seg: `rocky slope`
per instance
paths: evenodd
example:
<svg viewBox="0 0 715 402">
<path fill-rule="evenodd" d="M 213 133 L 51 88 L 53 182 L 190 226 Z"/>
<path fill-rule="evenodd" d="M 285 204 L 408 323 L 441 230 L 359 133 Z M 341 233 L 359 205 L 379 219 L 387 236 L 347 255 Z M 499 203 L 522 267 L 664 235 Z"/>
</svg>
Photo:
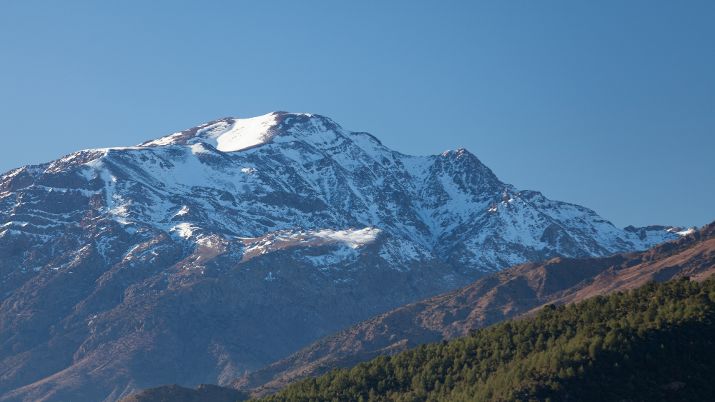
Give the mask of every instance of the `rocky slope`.
<svg viewBox="0 0 715 402">
<path fill-rule="evenodd" d="M 318 338 L 395 307 L 462 286 L 486 274 L 513 264 L 562 256 L 599 256 L 640 249 L 678 236 L 675 229 L 660 227 L 619 229 L 587 208 L 548 199 L 538 192 L 520 190 L 502 182 L 472 154 L 463 149 L 425 157 L 407 156 L 386 148 L 372 135 L 345 130 L 324 116 L 278 112 L 249 119 L 222 119 L 132 147 L 84 150 L 46 164 L 15 169 L 0 177 L 0 401 L 117 400 L 136 389 L 162 384 L 228 383 L 239 375 L 285 357 Z"/>
<path fill-rule="evenodd" d="M 576 302 L 592 297 L 640 287 L 651 281 L 664 281 L 679 277 L 689 277 L 694 280 L 703 280 L 715 273 L 715 222 L 676 241 L 666 243 L 643 252 L 615 255 L 610 257 L 578 259 L 555 258 L 543 263 L 530 263 L 514 267 L 484 278 L 462 289 L 393 310 L 321 340 L 289 357 L 239 379 L 232 386 L 245 389 L 253 388 L 254 395 L 265 395 L 301 378 L 318 375 L 336 367 L 347 367 L 383 354 L 391 354 L 421 344 L 464 336 L 471 331 L 505 319 L 531 313 L 545 304 L 558 304 Z"/>
</svg>

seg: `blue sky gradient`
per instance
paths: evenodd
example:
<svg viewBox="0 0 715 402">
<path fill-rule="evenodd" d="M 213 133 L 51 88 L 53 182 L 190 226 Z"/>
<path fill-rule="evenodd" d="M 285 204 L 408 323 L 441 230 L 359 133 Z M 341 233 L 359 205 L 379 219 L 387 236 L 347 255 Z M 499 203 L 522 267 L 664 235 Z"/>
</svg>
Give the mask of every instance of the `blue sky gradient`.
<svg viewBox="0 0 715 402">
<path fill-rule="evenodd" d="M 47 161 L 81 148 L 130 145 L 223 116 L 246 117 L 281 110 L 326 114 L 348 129 L 371 132 L 392 148 L 408 154 L 434 154 L 461 146 L 471 150 L 504 181 L 525 189 L 538 189 L 553 198 L 587 205 L 620 226 L 656 224 L 703 225 L 715 217 L 715 1 L 452 1 L 387 1 L 344 2 L 326 1 L 126 1 L 120 2 L 23 0 L 0 3 L 0 170 Z"/>
</svg>

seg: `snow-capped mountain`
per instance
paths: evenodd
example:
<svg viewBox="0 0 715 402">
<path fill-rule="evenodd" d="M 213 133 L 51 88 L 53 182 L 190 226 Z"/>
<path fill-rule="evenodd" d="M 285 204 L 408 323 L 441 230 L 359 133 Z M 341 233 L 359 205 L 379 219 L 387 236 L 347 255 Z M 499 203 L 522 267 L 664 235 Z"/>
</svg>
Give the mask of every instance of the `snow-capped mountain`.
<svg viewBox="0 0 715 402">
<path fill-rule="evenodd" d="M 556 256 L 581 257 L 643 249 L 678 236 L 675 229 L 660 227 L 618 229 L 588 208 L 548 199 L 538 192 L 520 190 L 500 181 L 477 157 L 462 148 L 432 156 L 410 156 L 388 149 L 370 134 L 345 130 L 328 118 L 318 115 L 277 112 L 249 119 L 226 118 L 131 147 L 83 150 L 47 164 L 18 168 L 0 177 L 0 396 L 0 400 L 61 400 L 80 393 L 93 400 L 115 400 L 137 388 L 167 383 L 227 382 L 246 371 L 279 359 L 322 336 L 396 306 L 464 285 L 486 273 L 527 261 L 537 261 Z"/>
<path fill-rule="evenodd" d="M 389 240 L 381 246 L 380 255 L 399 270 L 404 263 L 432 258 L 458 263 L 478 271 L 492 271 L 517 263 L 559 255 L 573 256 L 604 255 L 622 251 L 641 249 L 673 237 L 665 227 L 654 227 L 650 231 L 620 230 L 591 210 L 575 205 L 549 200 L 536 191 L 521 191 L 499 181 L 475 156 L 463 149 L 425 157 L 407 156 L 386 148 L 371 134 L 348 132 L 326 117 L 306 114 L 273 113 L 249 119 L 224 119 L 132 147 L 80 151 L 46 165 L 19 168 L 2 177 L 0 199 L 3 238 L 22 238 L 34 246 L 47 247 L 89 223 L 88 218 L 111 225 L 117 222 L 128 235 L 152 236 L 156 230 L 195 243 L 214 235 L 224 241 L 244 244 L 244 252 L 259 247 L 266 253 L 275 246 L 275 238 L 301 236 L 301 231 L 341 231 L 334 239 L 356 247 L 385 235 Z M 110 260 L 114 244 L 111 238 L 85 239 L 82 230 L 74 240 L 83 246 L 95 246 L 102 257 Z M 24 268 L 57 268 L 55 261 L 23 258 Z M 67 250 L 54 247 L 56 254 Z"/>
</svg>

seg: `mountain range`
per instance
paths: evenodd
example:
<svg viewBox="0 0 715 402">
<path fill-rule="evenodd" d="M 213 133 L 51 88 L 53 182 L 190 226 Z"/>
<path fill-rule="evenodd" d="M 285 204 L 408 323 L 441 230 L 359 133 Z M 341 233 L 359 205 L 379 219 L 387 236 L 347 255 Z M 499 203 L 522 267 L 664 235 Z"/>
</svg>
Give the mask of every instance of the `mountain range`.
<svg viewBox="0 0 715 402">
<path fill-rule="evenodd" d="M 537 191 L 521 190 L 503 182 L 475 156 L 463 148 L 431 156 L 409 156 L 389 149 L 371 134 L 346 130 L 324 115 L 276 112 L 248 119 L 225 118 L 130 147 L 83 150 L 45 164 L 18 168 L 0 176 L 0 401 L 115 401 L 139 389 L 170 383 L 189 385 L 204 383 L 228 384 L 289 355 L 321 338 L 382 313 L 459 287 L 518 263 L 546 261 L 558 257 L 598 257 L 644 249 L 688 233 L 677 228 L 659 226 L 619 229 L 587 207 L 551 200 Z"/>
</svg>

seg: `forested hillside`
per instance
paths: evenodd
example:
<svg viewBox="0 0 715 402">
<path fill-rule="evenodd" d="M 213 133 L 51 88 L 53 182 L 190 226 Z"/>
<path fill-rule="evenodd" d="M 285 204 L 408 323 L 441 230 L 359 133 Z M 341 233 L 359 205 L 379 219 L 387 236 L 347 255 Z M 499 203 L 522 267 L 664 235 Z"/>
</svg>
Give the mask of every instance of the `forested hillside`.
<svg viewBox="0 0 715 402">
<path fill-rule="evenodd" d="M 494 325 L 453 341 L 427 345 L 389 357 L 380 357 L 349 369 L 334 370 L 320 377 L 301 381 L 266 399 L 270 401 L 367 400 L 373 401 L 394 400 L 398 401 L 549 400 L 648 400 L 715 400 L 715 385 L 712 374 L 715 367 L 715 325 L 715 281 L 711 279 L 701 283 L 682 279 L 661 284 L 652 283 L 632 291 L 597 297 L 569 306 L 548 306 L 533 317 Z"/>
</svg>

